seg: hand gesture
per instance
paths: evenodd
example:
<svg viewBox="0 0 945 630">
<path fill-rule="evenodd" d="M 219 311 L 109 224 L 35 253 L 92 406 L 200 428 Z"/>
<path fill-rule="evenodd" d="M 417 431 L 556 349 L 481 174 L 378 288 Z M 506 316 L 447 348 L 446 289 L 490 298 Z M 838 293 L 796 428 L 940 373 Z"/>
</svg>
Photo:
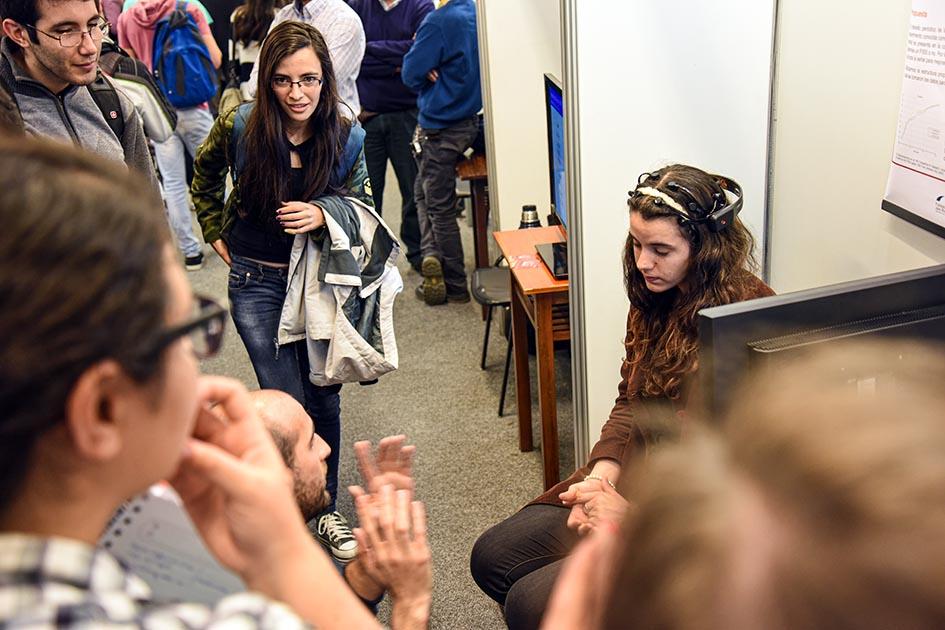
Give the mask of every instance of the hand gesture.
<svg viewBox="0 0 945 630">
<path fill-rule="evenodd" d="M 630 505 L 606 480 L 588 478 L 583 481 L 570 486 L 568 490 L 558 495 L 563 503 L 571 508 L 567 524 L 572 529 L 576 530 L 579 534 L 584 535 L 606 523 L 619 524 L 623 518 Z"/>
<path fill-rule="evenodd" d="M 355 503 L 359 518 L 359 526 L 353 530 L 359 545 L 359 559 L 365 571 L 373 580 L 387 589 L 393 598 L 392 624 L 394 628 L 425 628 L 428 617 L 432 584 L 431 558 L 426 536 L 426 513 L 422 502 L 411 501 L 412 493 L 408 490 L 395 490 L 391 485 L 383 485 L 373 497 L 363 495 L 356 496 Z"/>
<path fill-rule="evenodd" d="M 384 437 L 379 443 L 376 457 L 373 455 L 370 441 L 359 441 L 354 444 L 354 448 L 359 470 L 368 492 L 375 495 L 383 485 L 392 485 L 395 490 L 414 490 L 414 480 L 412 476 L 413 459 L 416 449 L 414 445 L 405 445 L 406 436 L 402 435 Z"/>
<path fill-rule="evenodd" d="M 310 232 L 324 225 L 325 221 L 322 209 L 316 204 L 297 201 L 282 202 L 282 207 L 276 211 L 277 218 L 287 234 L 300 234 Z"/>
<path fill-rule="evenodd" d="M 199 383 L 200 410 L 186 452 L 171 483 L 179 494 L 192 520 L 209 548 L 222 563 L 245 578 L 283 559 L 287 547 L 304 540 L 304 528 L 293 494 L 291 477 L 267 432 L 257 416 L 245 388 L 236 381 L 219 377 L 202 377 Z M 274 530 L 285 533 L 274 537 Z"/>
</svg>

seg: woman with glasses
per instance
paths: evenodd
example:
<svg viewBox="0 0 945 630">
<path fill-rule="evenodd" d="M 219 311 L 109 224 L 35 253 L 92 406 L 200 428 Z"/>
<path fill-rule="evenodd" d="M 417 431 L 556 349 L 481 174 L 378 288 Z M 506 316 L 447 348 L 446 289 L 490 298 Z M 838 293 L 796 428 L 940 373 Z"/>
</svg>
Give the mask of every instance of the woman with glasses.
<svg viewBox="0 0 945 630">
<path fill-rule="evenodd" d="M 628 199 L 630 227 L 624 252 L 624 276 L 630 307 L 617 400 L 586 465 L 515 514 L 483 533 L 474 546 L 470 563 L 473 577 L 486 594 L 502 605 L 509 628 L 537 628 L 563 560 L 580 537 L 595 529 L 612 527 L 619 523 L 630 504 L 616 490 L 624 469 L 660 439 L 675 434 L 687 407 L 691 406 L 699 349 L 697 313 L 701 309 L 773 294 L 770 288 L 752 274 L 753 238 L 737 216 L 742 204 L 741 190 L 734 181 L 686 165 L 673 165 L 640 176 Z"/>
<path fill-rule="evenodd" d="M 316 386 L 309 381 L 309 361 L 304 341 L 278 347 L 275 341 L 287 289 L 288 266 L 295 234 L 320 235 L 326 222 L 318 200 L 335 195 L 351 196 L 371 205 L 363 153 L 363 131 L 341 115 L 335 77 L 326 43 L 316 28 L 294 21 L 280 24 L 267 35 L 259 57 L 259 87 L 255 103 L 247 103 L 220 116 L 196 158 L 192 196 L 205 239 L 230 267 L 228 289 L 236 328 L 245 345 L 261 387 L 285 391 L 301 402 L 315 423 L 315 430 L 331 448 L 326 485 L 332 499 L 330 507 L 316 520 L 319 536 L 337 558 L 354 557 L 358 546 L 344 518 L 335 510 L 340 440 L 340 385 Z M 233 191 L 224 201 L 227 173 L 232 175 Z"/>
</svg>

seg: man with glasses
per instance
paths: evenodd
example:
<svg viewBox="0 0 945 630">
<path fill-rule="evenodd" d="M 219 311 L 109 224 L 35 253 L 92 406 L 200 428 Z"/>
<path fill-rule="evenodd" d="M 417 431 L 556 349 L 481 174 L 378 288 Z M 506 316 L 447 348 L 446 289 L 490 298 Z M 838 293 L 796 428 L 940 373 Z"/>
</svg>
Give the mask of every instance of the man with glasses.
<svg viewBox="0 0 945 630">
<path fill-rule="evenodd" d="M 14 99 L 24 129 L 33 134 L 52 137 L 73 143 L 107 158 L 124 161 L 126 165 L 149 177 L 157 188 L 147 143 L 140 119 L 131 101 L 99 73 L 98 62 L 102 41 L 110 26 L 99 13 L 95 0 L 0 0 L 3 36 L 0 46 L 0 87 Z"/>
<path fill-rule="evenodd" d="M 200 376 L 198 360 L 219 348 L 225 311 L 210 302 L 193 298 L 185 273 L 174 255 L 156 192 L 144 190 L 144 180 L 71 147 L 19 138 L 0 141 L 0 314 L 0 627 L 7 628 L 323 628 L 380 628 L 309 534 L 292 494 L 291 477 L 241 384 L 226 378 Z M 191 602 L 157 603 L 148 585 L 95 543 L 120 504 L 162 479 L 170 480 L 211 554 L 243 580 L 250 592 L 230 594 L 213 607 Z M 368 567 L 382 584 L 406 555 L 429 566 L 423 507 L 387 484 L 356 499 L 367 546 L 374 550 Z M 423 628 L 429 613 L 429 568 L 407 590 L 392 591 L 392 627 Z"/>
</svg>

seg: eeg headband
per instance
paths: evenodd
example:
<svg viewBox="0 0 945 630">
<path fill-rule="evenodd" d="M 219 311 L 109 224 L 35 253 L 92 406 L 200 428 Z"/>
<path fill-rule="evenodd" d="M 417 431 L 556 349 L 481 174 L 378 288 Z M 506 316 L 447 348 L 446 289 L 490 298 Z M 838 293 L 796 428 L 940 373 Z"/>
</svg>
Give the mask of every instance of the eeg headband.
<svg viewBox="0 0 945 630">
<path fill-rule="evenodd" d="M 685 198 L 685 206 L 681 204 L 664 192 L 649 186 L 639 187 L 630 192 L 630 196 L 637 194 L 653 197 L 658 205 L 664 205 L 677 215 L 681 226 L 693 226 L 699 224 L 705 224 L 711 232 L 718 233 L 728 227 L 743 207 L 743 198 L 741 188 L 735 181 L 724 176 L 712 176 L 720 185 L 722 192 L 714 194 L 712 208 L 707 210 L 697 202 L 695 196 L 685 187 L 674 181 L 667 182 L 666 188 Z M 650 174 L 642 174 L 641 178 Z"/>
</svg>

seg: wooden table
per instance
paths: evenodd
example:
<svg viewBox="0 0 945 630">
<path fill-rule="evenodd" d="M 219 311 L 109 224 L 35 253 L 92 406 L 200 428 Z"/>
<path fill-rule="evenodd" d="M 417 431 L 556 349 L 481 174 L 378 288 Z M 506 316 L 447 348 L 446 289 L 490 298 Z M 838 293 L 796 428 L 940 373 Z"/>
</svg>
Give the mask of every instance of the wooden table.
<svg viewBox="0 0 945 630">
<path fill-rule="evenodd" d="M 475 262 L 476 268 L 486 267 L 490 266 L 487 237 L 489 208 L 487 165 L 485 155 L 477 154 L 471 158 L 458 163 L 456 167 L 456 171 L 459 178 L 470 182 L 473 218 L 473 227 Z"/>
<path fill-rule="evenodd" d="M 565 235 L 560 225 L 551 227 L 524 229 L 494 232 L 494 236 L 500 249 L 509 262 L 511 268 L 512 286 L 511 306 L 519 432 L 519 445 L 521 452 L 533 450 L 533 440 L 531 418 L 531 402 L 526 317 L 531 321 L 535 329 L 537 351 L 536 355 L 541 423 L 544 488 L 548 489 L 559 481 L 559 445 L 557 423 L 554 341 L 570 339 L 568 308 L 568 280 L 555 280 L 535 250 L 535 244 L 565 241 Z"/>
</svg>

